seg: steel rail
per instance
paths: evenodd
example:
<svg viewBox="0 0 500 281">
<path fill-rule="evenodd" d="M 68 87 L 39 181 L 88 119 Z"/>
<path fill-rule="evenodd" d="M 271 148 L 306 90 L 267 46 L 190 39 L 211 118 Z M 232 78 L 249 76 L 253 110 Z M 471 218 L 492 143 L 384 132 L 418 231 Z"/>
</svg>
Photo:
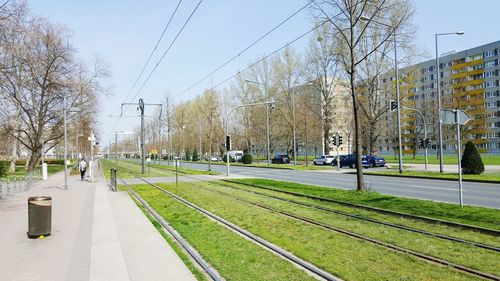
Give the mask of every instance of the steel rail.
<svg viewBox="0 0 500 281">
<path fill-rule="evenodd" d="M 198 254 L 194 248 L 171 227 L 155 210 L 126 183 L 123 179 L 119 178 L 124 184 L 132 195 L 142 204 L 155 219 L 159 223 L 167 230 L 170 234 L 186 251 L 196 262 L 210 277 L 213 281 L 219 281 L 223 280 L 202 257 Z"/>
<path fill-rule="evenodd" d="M 294 264 L 298 266 L 307 272 L 325 280 L 342 280 L 334 276 L 307 262 L 269 242 L 230 222 L 202 208 L 179 196 L 162 188 L 161 187 L 142 178 L 136 177 L 139 179 L 163 192 L 164 193 L 169 195 L 178 201 L 183 203 L 212 219 L 217 221 L 227 228 L 241 235 L 255 243 L 260 245 L 281 257 L 292 262 Z"/>
<path fill-rule="evenodd" d="M 500 252 L 500 247 L 493 246 L 472 241 L 449 236 L 423 230 L 402 225 L 390 223 L 360 215 L 353 214 L 325 207 L 298 201 L 255 191 L 251 190 L 244 189 L 229 185 L 220 183 L 218 183 L 222 186 L 245 192 L 254 194 L 269 198 L 304 206 L 311 208 L 320 210 L 341 215 L 358 219 L 390 227 L 404 230 L 438 238 L 451 241 L 470 245 L 498 252 Z"/>
<path fill-rule="evenodd" d="M 305 194 L 277 189 L 263 186 L 235 181 L 228 179 L 222 179 L 222 181 L 238 184 L 277 192 L 291 195 L 313 199 L 325 202 L 335 203 L 341 205 L 353 207 L 377 212 L 392 215 L 418 220 L 455 227 L 476 231 L 481 233 L 488 234 L 494 236 L 500 236 L 500 231 L 498 230 L 454 222 L 433 218 L 395 211 L 383 209 L 375 207 L 353 203 L 338 200 Z"/>
<path fill-rule="evenodd" d="M 357 239 L 369 242 L 373 244 L 381 246 L 397 252 L 414 256 L 423 260 L 433 262 L 442 265 L 450 267 L 468 274 L 492 280 L 500 280 L 500 277 L 489 273 L 477 270 L 464 266 L 439 258 L 418 252 L 402 247 L 375 239 L 349 231 L 305 217 L 260 204 L 243 199 L 239 197 L 215 190 L 211 190 L 207 188 L 198 186 L 198 188 L 230 197 L 253 206 L 255 206 L 302 222 L 321 227 L 325 229 L 337 232 Z"/>
</svg>

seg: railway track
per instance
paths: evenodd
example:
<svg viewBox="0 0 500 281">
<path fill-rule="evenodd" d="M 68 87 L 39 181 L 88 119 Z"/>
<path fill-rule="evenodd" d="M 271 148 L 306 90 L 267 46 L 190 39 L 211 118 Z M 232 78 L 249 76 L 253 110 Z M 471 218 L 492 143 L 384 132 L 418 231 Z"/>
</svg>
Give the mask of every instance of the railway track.
<svg viewBox="0 0 500 281">
<path fill-rule="evenodd" d="M 304 270 L 310 274 L 322 280 L 342 280 L 308 262 L 303 260 L 271 243 L 228 221 L 202 208 L 179 196 L 162 188 L 161 187 L 142 178 L 136 177 L 140 180 L 170 196 L 180 202 L 192 208 L 206 216 L 218 222 L 222 225 L 229 229 L 259 245 L 267 249 L 277 255 L 291 262 Z"/>
<path fill-rule="evenodd" d="M 227 179 L 223 179 L 222 181 L 262 189 L 290 195 L 312 199 L 324 202 L 328 202 L 355 208 L 367 210 L 406 218 L 423 221 L 431 223 L 438 224 L 460 228 L 474 231 L 494 236 L 500 236 L 500 231 L 498 230 L 481 227 L 449 221 L 433 218 L 422 216 L 414 215 L 407 213 L 383 209 L 375 207 L 337 200 L 333 199 L 299 193 L 272 188 L 258 185 L 240 182 Z"/>
<path fill-rule="evenodd" d="M 434 237 L 455 242 L 471 245 L 481 248 L 491 250 L 496 252 L 500 252 L 500 248 L 493 246 L 480 243 L 472 241 L 466 240 L 444 235 L 423 230 L 406 226 L 386 222 L 379 220 L 373 219 L 365 216 L 353 214 L 325 207 L 284 198 L 260 192 L 239 188 L 231 185 L 218 183 L 222 186 L 249 193 L 259 195 L 264 197 L 282 201 L 291 203 L 327 212 L 341 215 L 386 226 L 399 229 Z"/>
<path fill-rule="evenodd" d="M 492 274 L 474 269 L 451 262 L 443 259 L 428 255 L 409 249 L 375 239 L 356 233 L 339 228 L 305 217 L 261 204 L 250 201 L 237 196 L 232 195 L 219 191 L 197 185 L 195 185 L 196 187 L 210 192 L 214 192 L 234 199 L 256 207 L 260 208 L 306 223 L 317 226 L 349 236 L 357 239 L 366 241 L 392 250 L 401 253 L 410 255 L 418 258 L 422 260 L 450 267 L 462 272 L 487 279 L 492 280 L 500 280 L 500 277 Z"/>
<path fill-rule="evenodd" d="M 153 208 L 132 189 L 123 179 L 119 178 L 122 183 L 126 186 L 128 190 L 134 197 L 137 201 L 141 203 L 156 221 L 162 225 L 169 233 L 196 262 L 210 278 L 214 281 L 221 281 L 223 280 L 217 272 L 198 254 L 194 248 L 173 229 Z"/>
</svg>

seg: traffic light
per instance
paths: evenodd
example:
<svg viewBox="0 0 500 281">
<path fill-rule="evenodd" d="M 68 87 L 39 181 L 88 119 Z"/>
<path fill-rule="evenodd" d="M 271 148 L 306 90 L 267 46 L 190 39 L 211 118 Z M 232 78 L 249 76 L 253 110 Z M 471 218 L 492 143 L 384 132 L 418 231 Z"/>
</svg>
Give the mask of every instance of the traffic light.
<svg viewBox="0 0 500 281">
<path fill-rule="evenodd" d="M 336 146 L 337 145 L 336 136 L 333 136 L 332 139 L 332 145 Z"/>
<path fill-rule="evenodd" d="M 424 147 L 425 141 L 424 139 L 419 139 L 419 147 L 425 148 Z"/>
<path fill-rule="evenodd" d="M 424 143 L 425 143 L 425 147 L 428 148 L 430 143 L 430 142 L 429 138 L 425 138 Z"/>
<path fill-rule="evenodd" d="M 231 137 L 232 136 L 228 135 L 226 137 L 226 147 L 227 151 L 230 151 L 231 149 Z"/>
<path fill-rule="evenodd" d="M 338 137 L 338 144 L 339 146 L 342 145 L 342 137 L 340 134 Z"/>
<path fill-rule="evenodd" d="M 397 109 L 397 101 L 395 100 L 390 100 L 390 110 L 393 111 Z"/>
</svg>

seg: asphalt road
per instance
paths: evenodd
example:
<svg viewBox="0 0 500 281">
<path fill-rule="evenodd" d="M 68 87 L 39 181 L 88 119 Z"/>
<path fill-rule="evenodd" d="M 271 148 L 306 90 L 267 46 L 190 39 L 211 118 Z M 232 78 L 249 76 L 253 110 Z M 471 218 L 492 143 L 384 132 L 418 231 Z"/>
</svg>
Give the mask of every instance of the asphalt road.
<svg viewBox="0 0 500 281">
<path fill-rule="evenodd" d="M 458 204 L 458 181 L 436 180 L 375 176 L 365 175 L 366 186 L 373 190 L 384 194 L 445 202 Z M 315 170 L 303 171 L 283 169 L 260 168 L 254 167 L 231 166 L 230 174 L 252 177 L 295 182 L 299 183 L 332 187 L 351 190 L 356 188 L 356 174 L 351 174 L 339 173 L 333 170 Z M 463 182 L 463 194 L 464 204 L 480 206 L 500 209 L 500 184 L 477 183 L 469 182 Z M 182 166 L 194 169 L 203 170 L 208 170 L 208 164 L 182 163 Z M 212 165 L 212 170 L 223 173 L 226 173 L 226 167 L 222 165 Z M 341 169 L 345 171 L 348 169 Z"/>
</svg>

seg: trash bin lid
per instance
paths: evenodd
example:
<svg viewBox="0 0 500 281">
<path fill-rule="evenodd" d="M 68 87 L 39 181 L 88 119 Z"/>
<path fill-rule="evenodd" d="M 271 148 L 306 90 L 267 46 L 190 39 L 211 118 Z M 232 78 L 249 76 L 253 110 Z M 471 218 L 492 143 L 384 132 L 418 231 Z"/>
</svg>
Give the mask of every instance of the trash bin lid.
<svg viewBox="0 0 500 281">
<path fill-rule="evenodd" d="M 52 198 L 49 196 L 33 196 L 35 197 L 30 197 L 28 198 L 28 202 L 37 201 L 50 201 Z"/>
</svg>

